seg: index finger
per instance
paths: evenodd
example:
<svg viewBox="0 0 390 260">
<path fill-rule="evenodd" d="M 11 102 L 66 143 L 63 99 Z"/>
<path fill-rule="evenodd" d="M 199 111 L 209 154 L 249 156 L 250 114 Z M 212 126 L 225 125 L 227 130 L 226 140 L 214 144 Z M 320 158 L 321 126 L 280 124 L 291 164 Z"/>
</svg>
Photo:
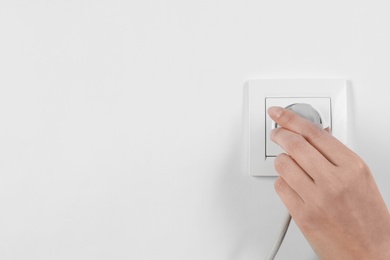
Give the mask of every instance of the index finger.
<svg viewBox="0 0 390 260">
<path fill-rule="evenodd" d="M 347 158 L 351 158 L 354 154 L 353 152 L 328 132 L 321 128 L 321 127 L 289 110 L 279 107 L 269 107 L 268 112 L 269 116 L 279 125 L 285 128 L 302 136 L 314 147 L 328 160 L 333 164 L 337 166 L 341 165 Z"/>
</svg>

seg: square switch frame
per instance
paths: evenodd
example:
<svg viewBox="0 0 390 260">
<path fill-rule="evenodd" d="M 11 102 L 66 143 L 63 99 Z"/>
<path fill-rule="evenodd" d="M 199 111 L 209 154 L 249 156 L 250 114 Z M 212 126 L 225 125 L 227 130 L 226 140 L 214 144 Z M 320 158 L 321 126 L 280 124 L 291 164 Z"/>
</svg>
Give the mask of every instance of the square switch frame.
<svg viewBox="0 0 390 260">
<path fill-rule="evenodd" d="M 266 156 L 266 121 L 268 116 L 266 113 L 266 98 L 330 98 L 331 106 L 332 134 L 342 142 L 347 144 L 347 81 L 343 79 L 256 79 L 246 82 L 246 92 L 248 108 L 248 138 L 249 149 L 248 154 L 249 174 L 253 176 L 276 176 L 278 175 L 274 169 L 274 164 L 275 156 Z"/>
</svg>

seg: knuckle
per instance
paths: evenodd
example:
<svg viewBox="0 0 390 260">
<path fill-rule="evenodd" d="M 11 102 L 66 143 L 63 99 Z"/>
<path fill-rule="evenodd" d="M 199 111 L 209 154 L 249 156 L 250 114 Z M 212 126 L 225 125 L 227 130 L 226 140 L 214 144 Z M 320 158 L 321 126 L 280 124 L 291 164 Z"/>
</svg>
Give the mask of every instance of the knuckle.
<svg viewBox="0 0 390 260">
<path fill-rule="evenodd" d="M 282 126 L 286 126 L 290 125 L 292 120 L 293 120 L 294 116 L 294 114 L 290 113 L 289 113 L 285 110 L 283 110 L 280 115 L 280 123 Z"/>
<path fill-rule="evenodd" d="M 297 136 L 292 137 L 289 139 L 287 144 L 286 145 L 286 149 L 290 151 L 302 151 L 304 148 L 306 143 L 305 139 L 301 136 L 299 135 L 295 135 Z"/>
<path fill-rule="evenodd" d="M 320 126 L 313 124 L 312 126 L 308 127 L 303 131 L 302 135 L 307 138 L 313 140 L 320 138 L 325 132 Z"/>
<path fill-rule="evenodd" d="M 344 173 L 345 178 L 351 181 L 355 179 L 359 178 L 363 176 L 367 176 L 371 174 L 371 172 L 368 166 L 359 156 L 355 155 L 354 155 L 351 160 L 349 164 L 344 166 L 344 170 L 345 174 Z"/>
<path fill-rule="evenodd" d="M 359 173 L 366 173 L 370 172 L 368 165 L 360 158 L 358 158 L 355 164 L 355 171 L 357 171 Z"/>
<path fill-rule="evenodd" d="M 283 173 L 287 171 L 288 171 L 289 168 L 288 155 L 287 155 L 283 153 L 279 155 L 278 155 L 275 160 L 274 163 L 275 170 L 279 173 Z"/>
<path fill-rule="evenodd" d="M 276 128 L 272 130 L 270 136 L 271 140 L 274 141 L 278 138 L 279 133 L 281 129 L 282 128 Z"/>
<path fill-rule="evenodd" d="M 274 185 L 275 190 L 277 190 L 277 191 L 282 189 L 283 187 L 283 179 L 280 177 L 279 177 L 275 180 Z"/>
<path fill-rule="evenodd" d="M 325 196 L 324 201 L 331 203 L 335 202 L 338 203 L 347 203 L 356 193 L 357 189 L 365 189 L 365 185 L 362 183 L 362 179 L 365 179 L 364 183 L 371 178 L 371 173 L 369 168 L 365 162 L 359 158 L 353 164 L 347 167 L 343 167 L 336 169 L 334 174 L 331 174 L 332 178 L 327 180 L 326 189 L 324 193 Z M 339 171 L 342 170 L 342 172 Z"/>
</svg>

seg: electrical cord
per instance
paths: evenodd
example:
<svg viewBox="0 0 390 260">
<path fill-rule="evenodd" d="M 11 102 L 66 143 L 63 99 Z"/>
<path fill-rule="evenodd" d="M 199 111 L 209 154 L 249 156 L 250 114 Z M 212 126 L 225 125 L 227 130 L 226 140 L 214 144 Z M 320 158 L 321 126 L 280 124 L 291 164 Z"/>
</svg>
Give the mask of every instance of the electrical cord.
<svg viewBox="0 0 390 260">
<path fill-rule="evenodd" d="M 275 257 L 278 252 L 286 234 L 290 224 L 291 220 L 291 215 L 288 213 L 285 219 L 281 229 L 275 242 L 271 250 L 266 259 L 267 260 L 274 260 Z"/>
</svg>

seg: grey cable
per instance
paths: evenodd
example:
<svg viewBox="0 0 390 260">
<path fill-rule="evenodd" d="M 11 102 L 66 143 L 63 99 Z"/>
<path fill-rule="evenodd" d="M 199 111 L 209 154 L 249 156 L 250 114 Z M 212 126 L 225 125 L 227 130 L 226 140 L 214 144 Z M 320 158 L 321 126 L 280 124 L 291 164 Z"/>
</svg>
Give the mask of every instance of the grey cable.
<svg viewBox="0 0 390 260">
<path fill-rule="evenodd" d="M 288 212 L 288 214 L 285 219 L 281 229 L 275 242 L 269 254 L 266 259 L 267 260 L 274 260 L 275 257 L 278 252 L 286 234 L 291 221 L 291 216 Z"/>
<path fill-rule="evenodd" d="M 302 117 L 315 123 L 326 130 L 329 126 L 327 121 L 326 123 L 323 118 L 316 109 L 309 104 L 303 103 L 297 103 L 289 105 L 285 108 L 296 113 Z M 269 254 L 265 260 L 273 260 L 277 254 L 286 234 L 291 221 L 291 216 L 288 212 L 282 227 L 274 244 Z M 275 128 L 277 125 L 275 122 Z"/>
</svg>

